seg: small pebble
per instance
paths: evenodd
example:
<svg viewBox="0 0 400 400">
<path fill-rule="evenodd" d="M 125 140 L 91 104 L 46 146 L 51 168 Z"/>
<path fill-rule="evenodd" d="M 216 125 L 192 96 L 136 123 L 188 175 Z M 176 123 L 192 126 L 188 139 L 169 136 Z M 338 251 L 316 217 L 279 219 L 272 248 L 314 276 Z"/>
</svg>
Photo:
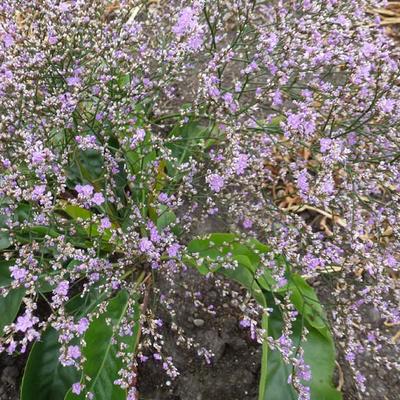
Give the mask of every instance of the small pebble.
<svg viewBox="0 0 400 400">
<path fill-rule="evenodd" d="M 197 318 L 193 320 L 193 324 L 197 327 L 202 327 L 204 325 L 205 321 L 203 319 L 199 319 Z"/>
</svg>

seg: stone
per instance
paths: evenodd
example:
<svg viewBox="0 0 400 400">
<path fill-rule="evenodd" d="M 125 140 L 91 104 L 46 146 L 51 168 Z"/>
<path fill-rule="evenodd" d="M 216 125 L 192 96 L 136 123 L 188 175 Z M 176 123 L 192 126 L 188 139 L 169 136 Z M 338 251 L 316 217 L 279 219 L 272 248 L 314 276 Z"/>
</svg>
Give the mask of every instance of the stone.
<svg viewBox="0 0 400 400">
<path fill-rule="evenodd" d="M 197 318 L 193 320 L 193 324 L 197 327 L 201 327 L 204 326 L 205 322 L 203 319 Z"/>
</svg>

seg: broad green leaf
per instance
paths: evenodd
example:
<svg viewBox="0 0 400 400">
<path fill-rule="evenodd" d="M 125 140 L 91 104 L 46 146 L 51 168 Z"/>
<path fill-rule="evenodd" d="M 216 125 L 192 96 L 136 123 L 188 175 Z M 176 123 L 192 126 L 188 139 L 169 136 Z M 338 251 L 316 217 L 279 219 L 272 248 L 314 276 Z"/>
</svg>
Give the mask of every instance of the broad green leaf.
<svg viewBox="0 0 400 400">
<path fill-rule="evenodd" d="M 297 400 L 298 397 L 293 387 L 288 382 L 288 378 L 292 371 L 292 367 L 285 363 L 281 355 L 278 350 L 268 349 L 267 357 L 265 357 L 265 350 L 263 347 L 263 353 L 262 357 L 265 363 L 265 358 L 267 358 L 267 369 L 263 364 L 261 370 L 263 374 L 260 378 L 260 388 L 264 389 L 259 391 L 259 396 L 258 400 Z M 276 339 L 280 337 L 282 333 L 282 319 L 280 314 L 276 307 L 273 307 L 274 311 L 269 315 L 268 322 L 268 335 Z M 270 295 L 269 304 L 271 306 L 273 301 Z"/>
<path fill-rule="evenodd" d="M 240 263 L 237 267 L 233 269 L 225 268 L 221 268 L 219 271 L 229 278 L 234 280 L 243 286 L 250 291 L 253 296 L 261 306 L 266 307 L 266 301 L 262 291 L 255 278 L 253 274 L 247 269 L 245 265 Z"/>
<path fill-rule="evenodd" d="M 212 129 L 211 128 L 199 125 L 198 121 L 191 121 L 183 126 L 179 123 L 169 132 L 170 142 L 166 145 L 171 151 L 173 157 L 177 160 L 175 164 L 167 161 L 167 169 L 170 176 L 175 176 L 177 172 L 175 166 L 186 162 L 191 154 L 197 150 L 204 148 L 212 133 Z"/>
<path fill-rule="evenodd" d="M 21 288 L 16 289 L 12 289 L 5 298 L 0 296 L 0 336 L 4 335 L 3 334 L 3 330 L 5 326 L 11 324 L 14 320 L 19 310 L 25 293 L 25 289 Z"/>
<path fill-rule="evenodd" d="M 219 267 L 213 270 L 221 273 L 229 278 L 234 280 L 249 290 L 256 300 L 262 305 L 266 307 L 265 299 L 261 289 L 256 280 L 254 274 L 255 268 L 247 255 L 239 254 L 234 254 L 235 247 L 238 253 L 242 253 L 249 254 L 247 248 L 236 243 L 232 243 L 237 239 L 236 235 L 227 233 L 219 233 L 209 235 L 204 239 L 192 240 L 187 247 L 189 253 L 199 254 L 200 257 L 206 257 L 217 263 Z M 189 265 L 200 268 L 203 274 L 206 267 L 209 272 L 213 272 L 209 269 L 206 259 L 200 266 L 194 259 Z M 254 259 L 255 253 L 249 255 Z M 235 267 L 234 262 L 237 264 Z"/>
<path fill-rule="evenodd" d="M 304 350 L 305 354 L 304 358 L 306 363 L 311 367 L 312 377 L 310 386 L 311 388 L 311 400 L 341 400 L 343 395 L 335 389 L 332 384 L 333 375 L 335 367 L 335 362 L 336 354 L 333 340 L 331 335 L 328 337 L 312 327 L 308 327 L 309 331 L 308 339 L 302 346 Z"/>
<path fill-rule="evenodd" d="M 92 214 L 92 212 L 86 209 L 79 206 L 67 204 L 63 205 L 62 210 L 68 214 L 71 218 L 75 219 L 80 218 L 84 220 L 87 220 L 91 218 Z"/>
<path fill-rule="evenodd" d="M 260 242 L 257 239 L 253 238 L 249 238 L 246 243 L 248 247 L 260 253 L 266 253 L 270 251 L 270 248 L 266 245 Z"/>
<path fill-rule="evenodd" d="M 84 316 L 91 312 L 103 301 L 109 297 L 109 292 L 100 292 L 98 288 L 93 287 L 82 296 L 80 293 L 74 296 L 66 303 L 65 308 L 68 314 L 76 316 Z"/>
<path fill-rule="evenodd" d="M 33 226 L 28 228 L 24 228 L 16 232 L 16 237 L 19 243 L 30 243 L 35 240 L 36 241 L 43 240 L 46 235 L 53 237 L 57 237 L 60 235 L 55 230 L 45 226 Z"/>
<path fill-rule="evenodd" d="M 0 232 L 0 250 L 6 249 L 6 248 L 10 247 L 11 243 L 9 239 L 9 236 L 7 232 Z"/>
<path fill-rule="evenodd" d="M 50 400 L 63 399 L 65 395 L 73 383 L 79 381 L 80 374 L 74 367 L 64 367 L 60 364 L 58 359 L 60 346 L 58 342 L 58 334 L 53 328 L 49 328 L 42 336 L 40 340 L 33 345 L 26 365 L 22 382 L 21 393 L 21 400 Z"/>
<path fill-rule="evenodd" d="M 126 87 L 130 82 L 131 76 L 130 78 L 130 74 L 121 74 L 117 79 L 118 85 L 122 88 Z"/>
<path fill-rule="evenodd" d="M 122 367 L 121 359 L 117 357 L 118 346 L 115 342 L 115 339 L 120 340 L 117 336 L 113 334 L 113 330 L 117 331 L 126 312 L 128 304 L 129 296 L 126 291 L 120 291 L 116 297 L 110 300 L 106 311 L 93 321 L 90 326 L 85 335 L 86 346 L 81 350 L 86 360 L 83 366 L 83 374 L 90 377 L 90 381 L 81 382 L 86 384 L 85 393 L 78 395 L 73 394 L 70 389 L 65 398 L 67 400 L 79 399 L 84 400 L 86 391 L 94 394 L 94 398 L 98 400 L 126 400 L 126 391 L 115 385 L 114 382 L 118 377 L 118 372 Z M 133 352 L 134 348 L 137 344 L 138 329 L 136 329 L 134 335 L 126 337 L 124 341 L 128 346 L 129 351 Z M 135 318 L 138 320 L 138 313 Z"/>
<path fill-rule="evenodd" d="M 201 252 L 208 249 L 216 247 L 225 246 L 225 247 L 230 243 L 234 241 L 238 237 L 234 234 L 228 233 L 213 233 L 215 234 L 210 234 L 201 239 L 196 239 L 191 241 L 188 245 L 188 251 L 191 253 Z"/>
<path fill-rule="evenodd" d="M 156 224 L 159 231 L 161 231 L 176 221 L 176 215 L 166 207 L 162 207 L 160 211 L 160 215 L 157 220 Z"/>
<path fill-rule="evenodd" d="M 5 261 L 0 261 L 0 287 L 4 287 L 10 285 L 12 281 L 9 268 L 10 266 L 14 265 L 15 261 L 16 260 L 7 260 L 9 261 L 3 260 Z"/>
<path fill-rule="evenodd" d="M 301 345 L 304 350 L 304 356 L 306 364 L 310 366 L 312 375 L 311 381 L 304 383 L 311 388 L 311 400 L 342 400 L 341 394 L 333 387 L 332 382 L 335 365 L 335 352 L 333 340 L 331 336 L 327 337 L 311 326 L 306 321 L 305 326 L 309 332 L 306 342 L 301 342 Z M 259 400 L 297 400 L 297 396 L 296 392 L 288 382 L 289 375 L 293 373 L 292 366 L 285 363 L 279 351 L 275 350 L 268 350 L 267 371 L 265 379 L 265 392 L 260 394 Z M 276 339 L 280 337 L 282 333 L 282 316 L 275 306 L 269 318 L 268 334 Z M 300 316 L 294 324 L 292 339 L 295 345 L 299 345 L 301 340 L 302 320 Z"/>
<path fill-rule="evenodd" d="M 314 290 L 302 277 L 296 274 L 290 274 L 289 289 L 291 292 L 290 298 L 293 304 L 310 325 L 319 331 L 320 333 L 329 337 L 329 330 L 327 327 L 327 320 L 324 311 Z"/>
<path fill-rule="evenodd" d="M 214 233 L 216 234 L 211 234 L 202 239 L 197 239 L 193 240 L 188 244 L 187 249 L 189 253 L 198 253 L 202 257 L 209 257 L 215 259 L 218 257 L 222 257 L 228 253 L 230 249 L 229 245 L 238 238 L 235 234 L 225 233 Z"/>
<path fill-rule="evenodd" d="M 77 184 L 85 180 L 92 184 L 96 191 L 100 191 L 103 185 L 104 179 L 104 161 L 102 155 L 96 150 L 77 150 L 74 153 L 74 158 L 72 163 L 66 168 L 66 172 L 68 179 L 68 186 L 72 188 Z"/>
</svg>

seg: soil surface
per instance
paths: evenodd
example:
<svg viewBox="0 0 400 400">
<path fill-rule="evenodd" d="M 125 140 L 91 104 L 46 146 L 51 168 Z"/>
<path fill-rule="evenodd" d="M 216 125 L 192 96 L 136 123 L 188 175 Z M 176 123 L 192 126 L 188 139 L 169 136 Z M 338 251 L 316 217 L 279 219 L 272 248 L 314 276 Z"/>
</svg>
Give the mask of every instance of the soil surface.
<svg viewBox="0 0 400 400">
<path fill-rule="evenodd" d="M 0 354 L 0 400 L 15 400 L 19 399 L 19 390 L 20 382 L 22 378 L 23 370 L 26 360 L 26 355 L 14 356 L 8 356 L 5 354 Z"/>
<path fill-rule="evenodd" d="M 177 346 L 177 334 L 171 330 L 170 317 L 160 307 L 159 311 L 165 321 L 163 332 L 165 342 L 164 351 L 172 356 L 180 375 L 177 379 L 171 382 L 162 370 L 159 363 L 151 359 L 139 367 L 139 391 L 141 400 L 218 400 L 222 399 L 241 400 L 251 400 L 257 398 L 259 371 L 260 371 L 261 349 L 258 344 L 250 339 L 249 332 L 239 327 L 240 311 L 236 305 L 238 300 L 231 296 L 223 297 L 223 288 L 215 288 L 214 284 L 206 280 L 194 271 L 188 271 L 178 276 L 179 285 L 174 285 L 174 298 L 177 312 L 174 319 L 178 326 L 184 329 L 186 336 L 193 338 L 195 343 L 209 350 L 214 354 L 211 363 L 207 363 L 204 358 L 197 355 L 195 350 Z M 196 305 L 189 298 L 191 294 L 195 294 L 197 300 Z M 206 311 L 209 306 L 213 306 L 214 316 Z M 240 296 L 241 289 L 234 287 L 234 291 Z M 164 282 L 162 286 L 166 289 L 170 285 Z"/>
</svg>

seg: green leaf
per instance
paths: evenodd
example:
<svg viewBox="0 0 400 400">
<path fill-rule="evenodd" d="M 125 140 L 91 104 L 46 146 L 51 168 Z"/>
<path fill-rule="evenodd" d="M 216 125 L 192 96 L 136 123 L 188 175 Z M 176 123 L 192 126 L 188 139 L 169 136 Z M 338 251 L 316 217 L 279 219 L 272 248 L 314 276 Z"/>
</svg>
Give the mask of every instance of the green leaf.
<svg viewBox="0 0 400 400">
<path fill-rule="evenodd" d="M 3 287 L 8 286 L 11 284 L 12 280 L 10 273 L 9 267 L 15 264 L 15 260 L 7 260 L 9 261 L 3 260 L 5 261 L 0 261 L 0 287 Z"/>
<path fill-rule="evenodd" d="M 216 233 L 208 235 L 203 239 L 197 239 L 193 240 L 188 244 L 187 249 L 189 253 L 198 253 L 202 257 L 207 257 L 216 258 L 224 255 L 229 252 L 229 244 L 234 241 L 238 237 L 234 234 L 226 233 Z"/>
<path fill-rule="evenodd" d="M 164 207 L 166 206 L 162 207 L 160 211 L 160 215 L 157 220 L 156 224 L 159 231 L 161 231 L 176 221 L 176 215 L 166 207 Z"/>
<path fill-rule="evenodd" d="M 262 291 L 256 280 L 253 275 L 244 264 L 240 263 L 235 269 L 223 268 L 219 269 L 221 273 L 229 278 L 234 280 L 249 290 L 252 295 L 258 303 L 264 307 L 267 307 L 266 301 Z"/>
<path fill-rule="evenodd" d="M 220 266 L 216 269 L 214 267 L 213 271 L 217 271 L 229 278 L 234 280 L 249 290 L 255 299 L 262 305 L 266 307 L 265 299 L 261 289 L 254 275 L 255 268 L 251 260 L 255 261 L 256 255 L 246 247 L 234 241 L 238 239 L 235 234 L 225 233 L 215 233 L 207 236 L 205 239 L 199 239 L 191 241 L 188 245 L 187 249 L 189 253 L 193 253 L 213 261 Z M 198 265 L 194 259 L 188 263 L 192 266 L 196 266 L 204 274 L 205 269 L 211 272 L 213 272 L 209 269 L 207 259 L 202 264 Z M 237 263 L 236 267 L 232 268 L 233 261 Z M 224 266 L 226 259 L 226 268 Z"/>
<path fill-rule="evenodd" d="M 332 381 L 335 365 L 335 352 L 333 340 L 331 336 L 327 337 L 311 326 L 306 321 L 305 326 L 309 332 L 306 342 L 301 342 L 302 322 L 302 318 L 299 316 L 294 325 L 292 339 L 295 345 L 300 345 L 304 350 L 304 357 L 306 364 L 310 366 L 312 375 L 311 381 L 304 384 L 311 387 L 311 400 L 341 400 L 342 396 L 332 385 Z M 288 376 L 293 373 L 292 366 L 285 363 L 279 351 L 275 350 L 268 350 L 267 373 L 264 377 L 265 388 L 265 392 L 260 392 L 259 400 L 297 400 L 297 396 L 296 392 L 288 382 Z M 269 319 L 268 334 L 276 339 L 281 336 L 283 326 L 281 313 L 275 305 L 274 310 L 270 315 Z"/>
<path fill-rule="evenodd" d="M 325 334 L 321 334 L 318 330 L 308 327 L 309 330 L 308 339 L 302 346 L 305 352 L 304 358 L 306 363 L 310 366 L 312 374 L 311 386 L 311 400 L 342 400 L 342 395 L 332 385 L 333 374 L 335 367 L 335 362 L 336 354 L 333 340 L 331 336 L 328 338 Z"/>
<path fill-rule="evenodd" d="M 9 239 L 9 236 L 7 232 L 0 232 L 0 250 L 6 249 L 6 248 L 10 247 L 11 243 Z"/>
<path fill-rule="evenodd" d="M 25 293 L 25 289 L 21 288 L 16 289 L 12 289 L 5 298 L 0 296 L 0 336 L 2 336 L 4 327 L 12 323 L 17 315 L 19 310 Z"/>
<path fill-rule="evenodd" d="M 83 375 L 90 377 L 90 381 L 83 381 L 81 377 L 81 382 L 86 384 L 85 392 L 92 392 L 96 400 L 125 400 L 126 396 L 126 391 L 115 385 L 114 382 L 119 377 L 118 372 L 122 367 L 121 359 L 117 357 L 118 347 L 114 340 L 122 340 L 113 333 L 113 328 L 116 333 L 127 310 L 129 296 L 127 291 L 120 291 L 116 297 L 110 300 L 106 311 L 93 321 L 90 326 L 85 335 L 86 346 L 83 348 L 82 352 L 86 360 L 83 366 Z M 137 340 L 139 329 L 137 328 L 132 336 L 125 338 L 129 353 L 133 352 L 137 344 Z M 79 396 L 74 394 L 70 389 L 65 398 L 67 400 L 85 399 L 85 393 L 82 392 Z M 135 317 L 137 322 L 139 317 L 137 308 L 137 312 Z M 106 320 L 110 322 L 108 325 Z"/>
<path fill-rule="evenodd" d="M 86 209 L 79 206 L 67 204 L 63 205 L 62 210 L 68 214 L 71 218 L 75 219 L 80 218 L 84 220 L 87 220 L 91 218 L 92 214 L 92 212 Z"/>
<path fill-rule="evenodd" d="M 327 320 L 324 311 L 314 290 L 302 277 L 296 274 L 290 274 L 289 289 L 291 292 L 290 298 L 293 304 L 299 312 L 305 318 L 308 323 L 322 334 L 329 337 L 329 330 L 327 326 Z"/>
<path fill-rule="evenodd" d="M 63 399 L 65 395 L 73 383 L 79 381 L 80 374 L 74 367 L 64 367 L 60 364 L 58 359 L 60 346 L 58 342 L 58 334 L 53 328 L 49 328 L 42 336 L 41 340 L 34 344 L 31 351 L 26 365 L 22 382 L 21 393 L 21 400 L 50 400 Z"/>
<path fill-rule="evenodd" d="M 93 285 L 83 296 L 79 293 L 71 298 L 66 304 L 65 308 L 68 314 L 79 317 L 80 316 L 85 316 L 89 313 L 93 311 L 102 301 L 106 300 L 109 296 L 109 292 L 100 291 L 100 289 Z M 100 284 L 104 283 L 101 280 L 99 283 Z"/>
<path fill-rule="evenodd" d="M 288 384 L 288 378 L 292 371 L 292 367 L 286 363 L 284 361 L 279 351 L 277 350 L 268 349 L 267 356 L 265 356 L 265 350 L 264 347 L 262 356 L 263 362 L 267 357 L 267 368 L 262 364 L 262 375 L 260 379 L 260 387 L 264 389 L 259 391 L 259 400 L 297 400 L 298 397 L 292 385 Z M 282 333 L 282 317 L 279 311 L 273 306 L 274 311 L 269 315 L 268 324 L 268 335 L 276 339 L 280 337 Z M 270 298 L 269 305 L 271 306 L 273 301 L 271 295 Z"/>
</svg>

